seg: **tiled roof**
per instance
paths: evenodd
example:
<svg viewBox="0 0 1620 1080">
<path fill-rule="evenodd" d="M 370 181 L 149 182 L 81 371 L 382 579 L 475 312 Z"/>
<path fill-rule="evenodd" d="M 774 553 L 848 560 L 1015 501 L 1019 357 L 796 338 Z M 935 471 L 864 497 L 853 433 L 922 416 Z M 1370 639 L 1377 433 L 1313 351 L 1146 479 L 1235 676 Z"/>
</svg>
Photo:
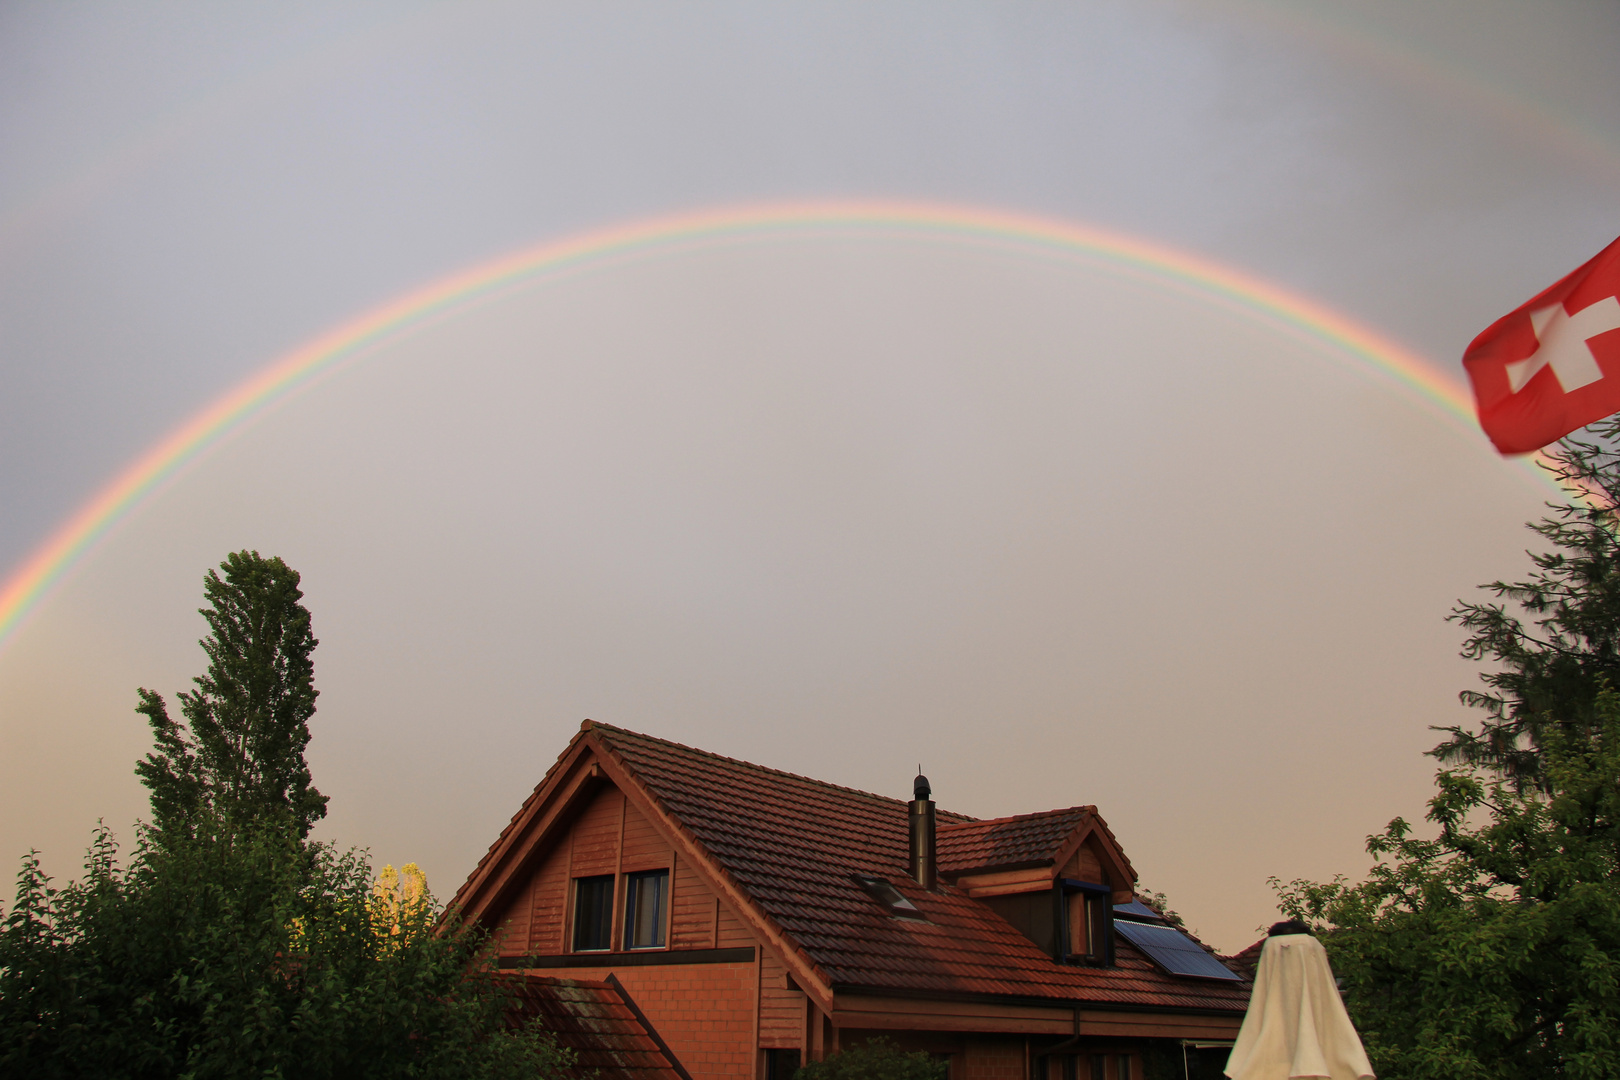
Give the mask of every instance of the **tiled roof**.
<svg viewBox="0 0 1620 1080">
<path fill-rule="evenodd" d="M 778 771 L 596 723 L 586 735 L 618 760 L 675 823 L 685 829 L 833 986 L 937 995 L 1001 995 L 1110 1004 L 1242 1011 L 1248 987 L 1168 976 L 1120 940 L 1114 969 L 1059 965 L 987 906 L 946 883 L 930 894 L 908 877 L 907 803 Z M 1030 852 L 1050 837 L 1061 839 L 1065 815 L 1085 816 L 1085 808 L 984 823 L 940 810 L 940 849 L 967 852 Z M 927 922 L 893 918 L 850 877 L 856 873 L 886 878 L 921 910 Z"/>
<path fill-rule="evenodd" d="M 1094 805 L 1071 808 L 990 820 L 942 824 L 937 829 L 938 866 L 943 873 L 958 874 L 969 870 L 1002 868 L 1051 862 L 1056 851 L 1087 818 L 1096 815 Z"/>
<path fill-rule="evenodd" d="M 1228 967 L 1252 981 L 1257 970 L 1260 954 L 1267 939 L 1263 937 L 1242 950 L 1229 956 L 1220 956 L 1221 961 Z"/>
<path fill-rule="evenodd" d="M 578 1053 L 575 1076 L 586 1078 L 596 1075 L 621 1080 L 691 1080 L 647 1026 L 618 983 L 534 976 L 511 977 L 523 1021 L 535 1020 L 562 1045 Z"/>
</svg>

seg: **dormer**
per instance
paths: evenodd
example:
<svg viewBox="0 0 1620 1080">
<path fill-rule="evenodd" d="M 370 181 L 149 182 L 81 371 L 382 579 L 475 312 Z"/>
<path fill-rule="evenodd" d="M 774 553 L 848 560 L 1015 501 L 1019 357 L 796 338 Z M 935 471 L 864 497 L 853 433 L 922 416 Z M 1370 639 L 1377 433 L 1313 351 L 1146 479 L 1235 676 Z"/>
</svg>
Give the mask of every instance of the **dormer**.
<svg viewBox="0 0 1620 1080">
<path fill-rule="evenodd" d="M 1093 805 L 992 820 L 941 825 L 938 836 L 940 874 L 997 913 L 1058 963 L 1104 966 L 1113 965 L 1113 906 L 1133 901 L 1136 874 Z"/>
</svg>

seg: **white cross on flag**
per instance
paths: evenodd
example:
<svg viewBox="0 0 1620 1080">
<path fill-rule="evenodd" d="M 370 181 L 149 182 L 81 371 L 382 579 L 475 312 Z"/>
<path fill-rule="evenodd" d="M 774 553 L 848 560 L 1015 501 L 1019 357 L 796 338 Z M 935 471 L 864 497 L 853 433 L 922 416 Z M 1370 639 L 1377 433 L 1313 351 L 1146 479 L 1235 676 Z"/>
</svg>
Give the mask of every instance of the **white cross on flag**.
<svg viewBox="0 0 1620 1080">
<path fill-rule="evenodd" d="M 1590 261 L 1483 331 L 1464 352 L 1463 362 L 1472 383 L 1480 424 L 1500 453 L 1513 454 L 1535 451 L 1590 423 L 1620 411 L 1620 329 L 1620 240 L 1616 240 Z"/>
</svg>

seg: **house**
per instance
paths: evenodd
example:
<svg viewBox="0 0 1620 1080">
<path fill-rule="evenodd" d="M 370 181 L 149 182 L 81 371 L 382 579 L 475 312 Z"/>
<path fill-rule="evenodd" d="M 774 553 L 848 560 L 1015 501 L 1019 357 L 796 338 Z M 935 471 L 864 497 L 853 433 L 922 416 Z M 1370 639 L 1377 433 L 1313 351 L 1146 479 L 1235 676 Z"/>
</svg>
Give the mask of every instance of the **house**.
<svg viewBox="0 0 1620 1080">
<path fill-rule="evenodd" d="M 1132 865 L 1095 807 L 1086 806 L 984 821 L 937 809 L 921 776 L 909 802 L 837 786 L 587 721 L 456 894 L 462 913 L 496 933 L 500 967 L 526 980 L 554 1016 L 581 1016 L 579 1001 L 601 1002 L 645 1054 L 603 1074 L 780 1080 L 806 1062 L 875 1036 L 950 1059 L 951 1080 L 1142 1080 L 1172 1059 L 1179 1077 L 1184 1045 L 1220 1043 L 1236 1037 L 1250 984 L 1137 898 Z"/>
</svg>

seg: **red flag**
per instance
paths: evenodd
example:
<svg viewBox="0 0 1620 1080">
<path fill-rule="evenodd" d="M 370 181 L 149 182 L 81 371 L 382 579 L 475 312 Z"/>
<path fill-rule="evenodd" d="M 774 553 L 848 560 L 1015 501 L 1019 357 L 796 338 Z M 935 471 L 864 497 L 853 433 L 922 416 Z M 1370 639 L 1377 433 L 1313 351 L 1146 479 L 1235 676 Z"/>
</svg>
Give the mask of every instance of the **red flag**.
<svg viewBox="0 0 1620 1080">
<path fill-rule="evenodd" d="M 1462 359 L 1472 383 L 1481 426 L 1502 455 L 1535 451 L 1590 423 L 1620 411 L 1620 240 L 1616 240 L 1590 261 L 1486 329 L 1467 348 Z"/>
</svg>

